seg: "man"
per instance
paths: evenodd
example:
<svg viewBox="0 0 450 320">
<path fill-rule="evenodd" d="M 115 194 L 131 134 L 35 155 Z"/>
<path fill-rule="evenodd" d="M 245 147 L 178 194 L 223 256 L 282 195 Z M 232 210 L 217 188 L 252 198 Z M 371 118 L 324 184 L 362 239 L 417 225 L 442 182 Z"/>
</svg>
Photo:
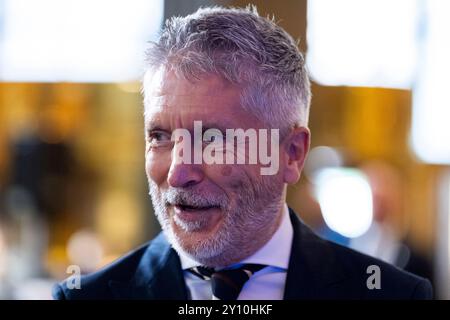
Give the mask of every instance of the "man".
<svg viewBox="0 0 450 320">
<path fill-rule="evenodd" d="M 54 296 L 59 299 L 287 299 L 336 298 L 369 299 L 377 298 L 410 299 L 430 298 L 431 288 L 428 281 L 401 271 L 385 263 L 323 240 L 312 233 L 285 204 L 287 184 L 294 184 L 299 180 L 310 141 L 310 133 L 307 127 L 310 99 L 310 86 L 302 56 L 292 38 L 271 20 L 258 16 L 255 9 L 227 9 L 216 7 L 200 9 L 194 14 L 169 20 L 158 42 L 152 44 L 147 53 L 148 67 L 143 86 L 144 94 L 146 137 L 146 171 L 155 212 L 163 231 L 156 239 L 105 268 L 82 279 L 80 289 L 69 290 L 65 282 L 55 287 Z"/>
</svg>

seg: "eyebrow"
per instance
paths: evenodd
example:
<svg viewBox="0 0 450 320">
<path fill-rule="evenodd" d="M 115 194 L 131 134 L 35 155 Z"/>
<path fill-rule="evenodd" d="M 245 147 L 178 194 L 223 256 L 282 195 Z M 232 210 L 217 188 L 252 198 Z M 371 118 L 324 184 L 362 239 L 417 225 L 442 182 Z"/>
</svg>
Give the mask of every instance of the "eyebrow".
<svg viewBox="0 0 450 320">
<path fill-rule="evenodd" d="M 202 121 L 202 133 L 209 129 L 217 129 L 222 132 L 225 136 L 227 128 L 228 129 L 234 129 L 242 128 L 242 126 L 232 126 L 230 122 L 226 120 L 220 123 L 216 121 L 208 121 L 206 122 L 202 120 L 193 120 L 192 123 L 192 128 L 188 130 L 193 130 L 193 121 Z M 147 134 L 151 132 L 156 130 L 167 131 L 173 131 L 168 129 L 161 125 L 160 121 L 154 119 L 147 122 L 146 121 L 145 127 L 145 131 Z"/>
<path fill-rule="evenodd" d="M 158 121 L 150 121 L 145 123 L 145 130 L 147 131 L 151 131 L 157 129 L 161 129 L 161 127 Z"/>
<path fill-rule="evenodd" d="M 159 121 L 148 121 L 150 122 L 146 122 L 144 126 L 144 132 L 146 137 L 149 137 L 152 132 L 155 131 L 167 131 L 169 130 L 165 130 L 160 124 Z"/>
</svg>

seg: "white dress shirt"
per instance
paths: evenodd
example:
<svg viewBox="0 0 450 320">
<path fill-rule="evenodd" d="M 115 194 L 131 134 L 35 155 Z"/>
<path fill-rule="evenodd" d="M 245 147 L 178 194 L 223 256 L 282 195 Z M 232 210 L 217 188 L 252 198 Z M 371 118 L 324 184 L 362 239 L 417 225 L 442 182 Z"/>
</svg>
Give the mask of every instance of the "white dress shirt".
<svg viewBox="0 0 450 320">
<path fill-rule="evenodd" d="M 232 266 L 248 263 L 268 265 L 254 274 L 244 285 L 238 297 L 238 300 L 279 300 L 283 299 L 287 273 L 291 250 L 293 235 L 293 228 L 290 219 L 287 205 L 285 204 L 283 208 L 282 216 L 280 225 L 270 240 L 261 248 L 251 256 Z M 201 265 L 186 255 L 180 254 L 180 258 L 186 284 L 192 300 L 211 300 L 213 298 L 210 280 L 203 280 L 186 270 Z"/>
</svg>

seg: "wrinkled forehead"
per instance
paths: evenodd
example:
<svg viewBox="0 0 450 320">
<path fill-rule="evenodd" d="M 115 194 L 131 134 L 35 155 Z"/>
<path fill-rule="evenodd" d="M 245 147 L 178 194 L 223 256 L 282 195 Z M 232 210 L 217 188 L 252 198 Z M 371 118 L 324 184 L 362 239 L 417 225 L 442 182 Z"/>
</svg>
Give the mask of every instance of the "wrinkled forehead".
<svg viewBox="0 0 450 320">
<path fill-rule="evenodd" d="M 177 75 L 172 71 L 159 70 L 152 73 L 148 72 L 144 80 L 145 98 L 145 113 L 146 121 L 170 117 L 182 117 L 186 121 L 204 120 L 210 118 L 216 118 L 238 123 L 242 120 L 248 120 L 252 117 L 241 106 L 241 92 L 240 88 L 236 86 L 216 75 L 206 75 L 195 81 L 191 81 Z"/>
<path fill-rule="evenodd" d="M 240 93 L 239 87 L 225 80 L 219 76 L 212 74 L 208 74 L 202 75 L 199 79 L 191 80 L 178 75 L 172 70 L 167 70 L 164 68 L 160 68 L 154 71 L 150 70 L 146 72 L 143 83 L 144 91 L 146 97 L 154 101 L 166 96 L 190 96 L 195 95 L 207 97 L 220 97 L 235 98 L 239 97 Z"/>
</svg>

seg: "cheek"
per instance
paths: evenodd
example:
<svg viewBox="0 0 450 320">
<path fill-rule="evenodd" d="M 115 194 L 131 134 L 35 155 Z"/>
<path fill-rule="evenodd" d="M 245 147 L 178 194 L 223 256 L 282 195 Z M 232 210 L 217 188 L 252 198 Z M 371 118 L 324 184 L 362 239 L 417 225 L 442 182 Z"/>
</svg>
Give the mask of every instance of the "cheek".
<svg viewBox="0 0 450 320">
<path fill-rule="evenodd" d="M 166 181 L 168 172 L 170 167 L 170 159 L 165 159 L 165 157 L 160 155 L 154 154 L 150 152 L 146 154 L 145 168 L 148 179 L 152 181 L 158 185 L 160 185 Z"/>
<path fill-rule="evenodd" d="M 231 166 L 223 166 L 220 170 L 220 172 L 223 177 L 227 177 L 231 176 L 232 172 L 233 171 Z"/>
<path fill-rule="evenodd" d="M 208 179 L 227 193 L 235 193 L 239 191 L 243 186 L 248 184 L 250 179 L 249 178 L 254 176 L 254 166 L 250 165 L 212 165 L 205 168 L 205 172 Z"/>
<path fill-rule="evenodd" d="M 233 180 L 239 177 L 239 168 L 233 165 L 222 165 L 215 164 L 211 165 L 207 165 L 203 167 L 204 172 L 208 179 L 217 184 L 221 186 L 225 186 L 229 184 Z"/>
</svg>

